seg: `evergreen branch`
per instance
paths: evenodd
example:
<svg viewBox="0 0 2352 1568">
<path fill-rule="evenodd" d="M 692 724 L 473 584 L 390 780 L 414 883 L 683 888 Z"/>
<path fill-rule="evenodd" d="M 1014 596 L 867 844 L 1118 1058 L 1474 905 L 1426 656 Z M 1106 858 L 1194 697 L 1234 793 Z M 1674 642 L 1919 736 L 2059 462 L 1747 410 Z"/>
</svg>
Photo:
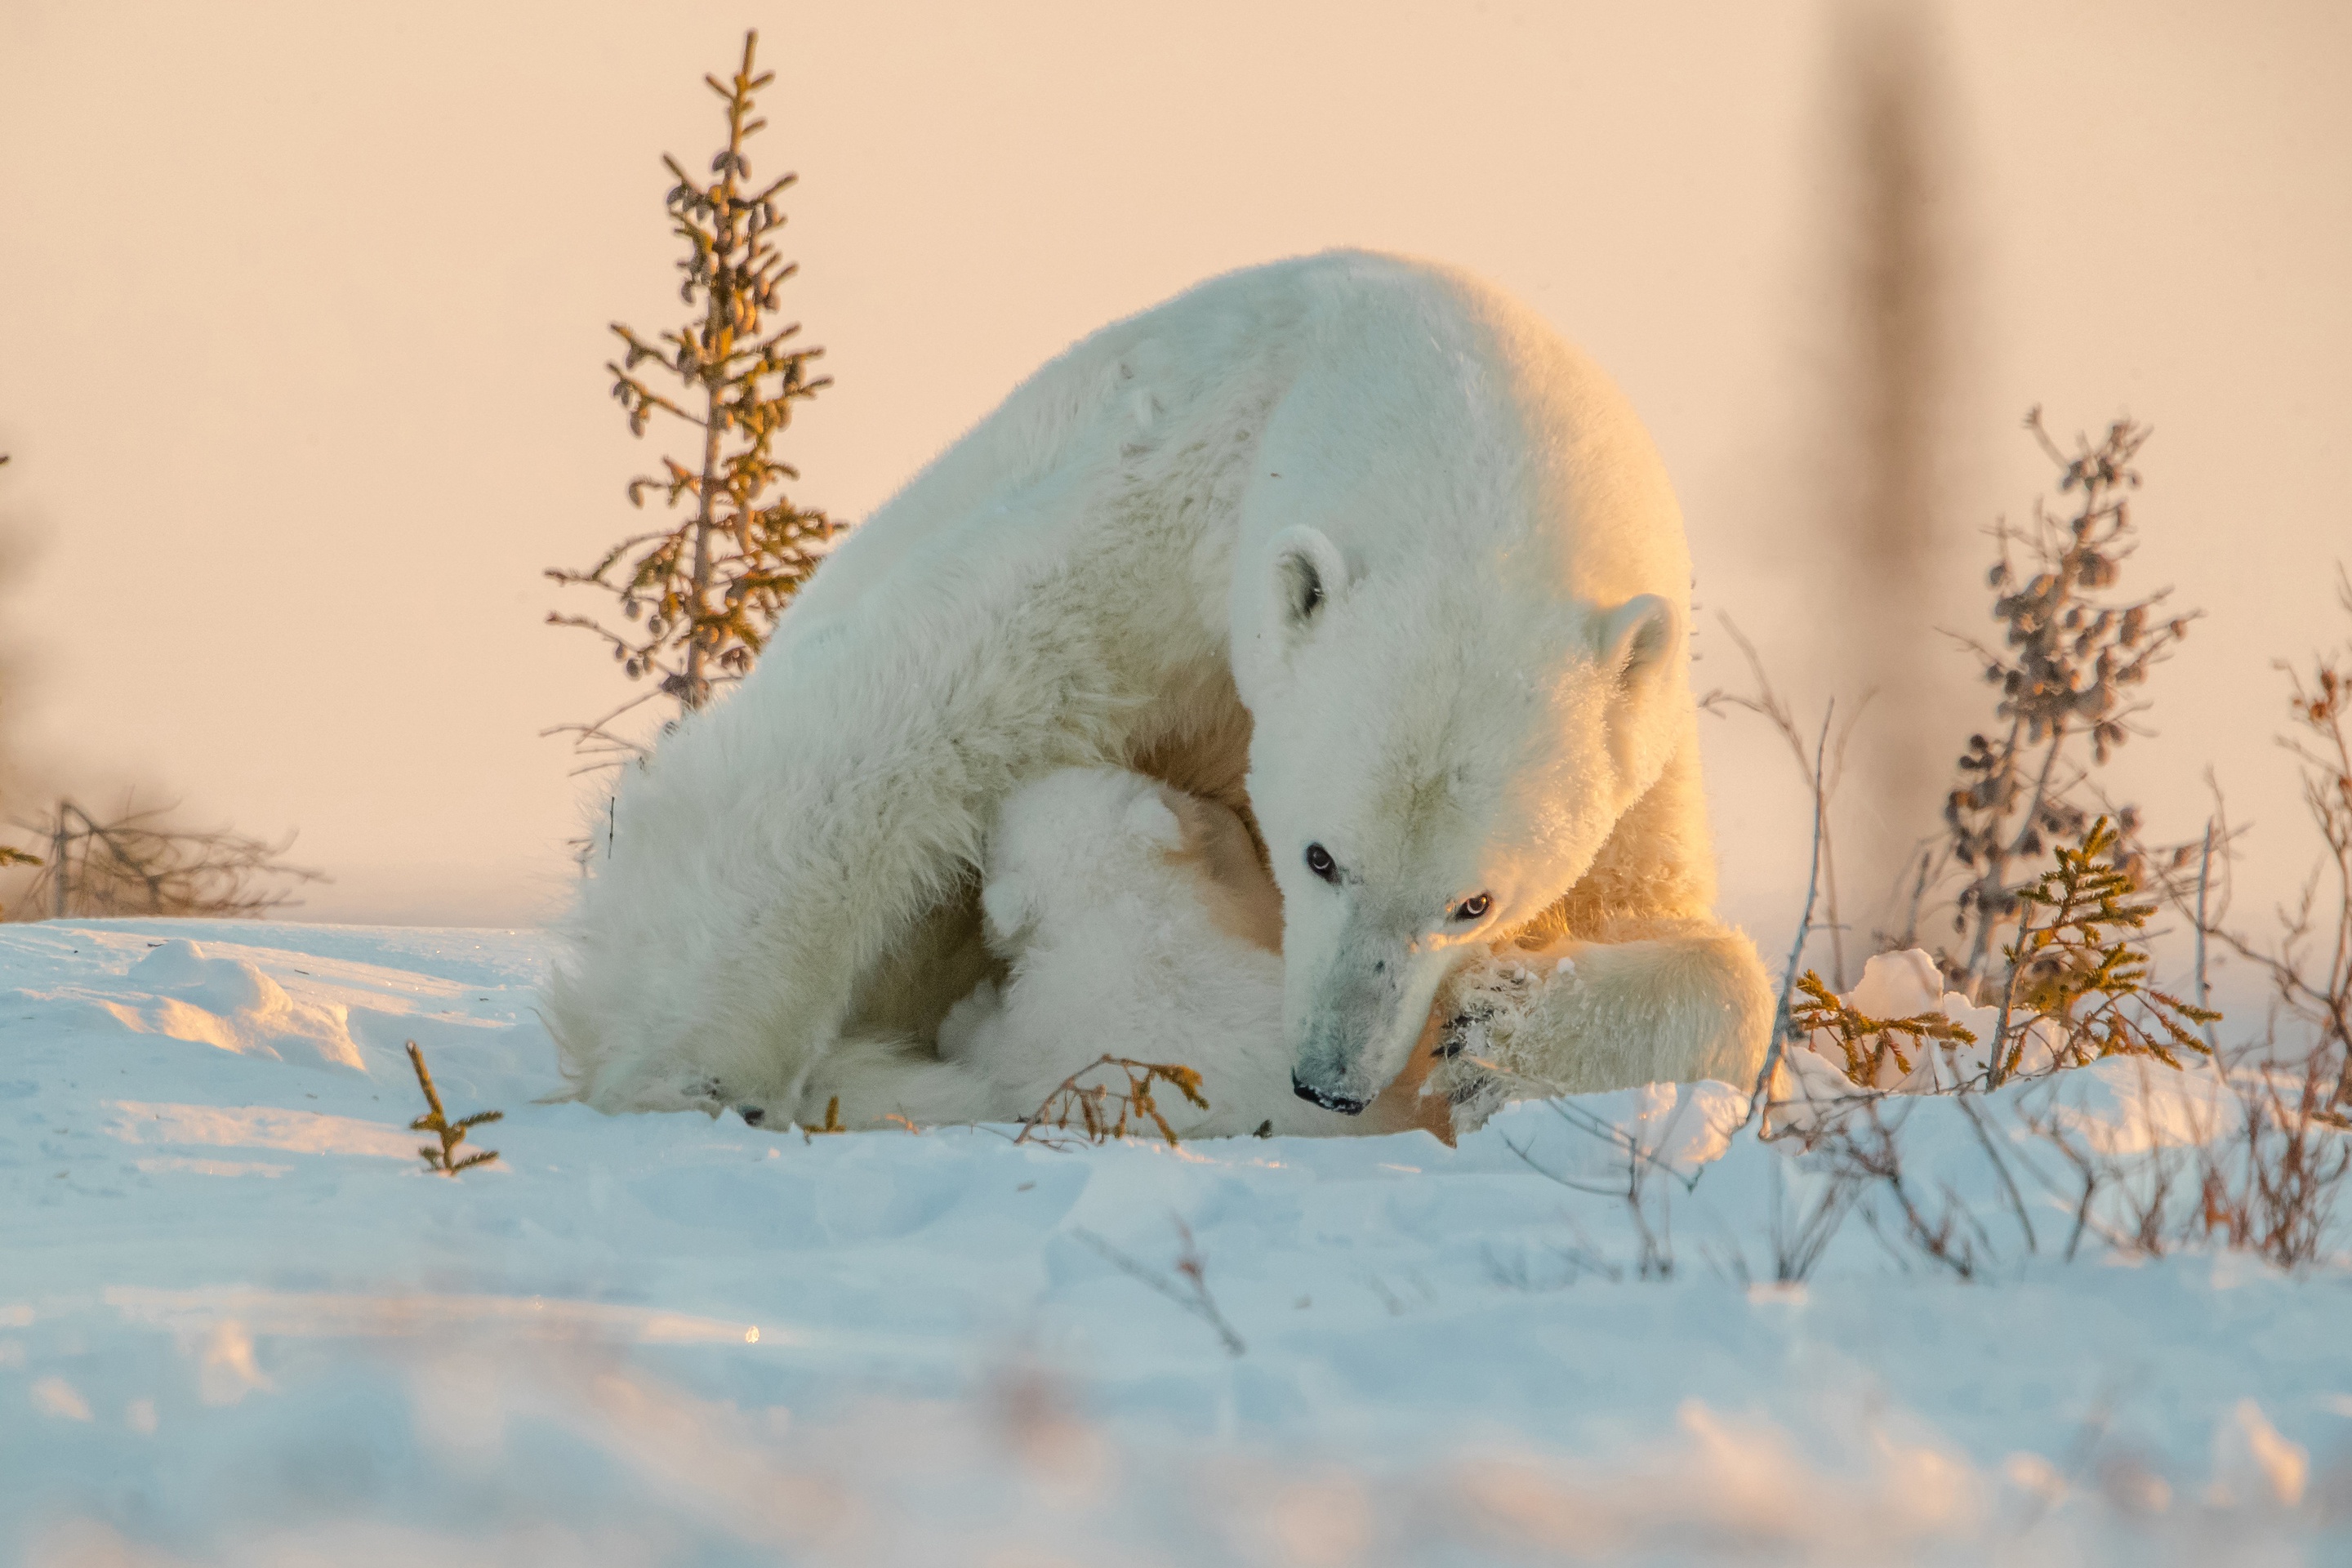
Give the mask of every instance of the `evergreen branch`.
<svg viewBox="0 0 2352 1568">
<path fill-rule="evenodd" d="M 1898 1072 L 1906 1076 L 1914 1070 L 1895 1037 L 1908 1037 L 1916 1050 L 1933 1044 L 1976 1045 L 1976 1034 L 1938 1012 L 1924 1013 L 1902 1018 L 1878 1019 L 1859 1012 L 1831 991 L 1816 972 L 1808 971 L 1797 984 L 1807 998 L 1791 1009 L 1791 1022 L 1809 1037 L 1825 1032 L 1842 1047 L 1847 1077 L 1860 1088 L 1875 1087 L 1881 1067 L 1891 1058 Z"/>
</svg>

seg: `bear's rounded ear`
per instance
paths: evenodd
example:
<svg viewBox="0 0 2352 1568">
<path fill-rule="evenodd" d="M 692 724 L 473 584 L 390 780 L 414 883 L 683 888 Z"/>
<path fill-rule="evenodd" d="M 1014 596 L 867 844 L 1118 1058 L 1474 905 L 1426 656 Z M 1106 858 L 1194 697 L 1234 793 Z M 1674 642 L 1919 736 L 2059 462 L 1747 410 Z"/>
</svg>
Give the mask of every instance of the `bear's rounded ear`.
<svg viewBox="0 0 2352 1568">
<path fill-rule="evenodd" d="M 1272 569 L 1268 624 L 1293 639 L 1307 631 L 1333 597 L 1346 590 L 1350 581 L 1344 555 L 1323 532 L 1308 525 L 1291 525 L 1276 532 L 1269 542 Z"/>
<path fill-rule="evenodd" d="M 1672 602 L 1654 595 L 1638 595 L 1602 616 L 1598 634 L 1601 661 L 1619 690 L 1629 693 L 1643 691 L 1656 683 L 1678 644 L 1679 615 Z"/>
</svg>

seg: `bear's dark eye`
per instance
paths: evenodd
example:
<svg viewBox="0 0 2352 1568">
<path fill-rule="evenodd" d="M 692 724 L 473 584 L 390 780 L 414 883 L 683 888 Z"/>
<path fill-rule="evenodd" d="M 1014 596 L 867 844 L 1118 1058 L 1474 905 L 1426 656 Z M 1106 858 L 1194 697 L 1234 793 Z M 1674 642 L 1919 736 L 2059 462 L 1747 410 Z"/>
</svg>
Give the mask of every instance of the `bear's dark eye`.
<svg viewBox="0 0 2352 1568">
<path fill-rule="evenodd" d="M 1464 900 L 1454 909 L 1453 917 L 1455 921 L 1469 921 L 1483 919 L 1491 907 L 1491 896 L 1483 892 Z"/>
<path fill-rule="evenodd" d="M 1312 872 L 1328 882 L 1335 883 L 1339 880 L 1338 869 L 1335 860 L 1325 847 L 1318 843 L 1311 843 L 1306 850 L 1306 863 Z"/>
</svg>

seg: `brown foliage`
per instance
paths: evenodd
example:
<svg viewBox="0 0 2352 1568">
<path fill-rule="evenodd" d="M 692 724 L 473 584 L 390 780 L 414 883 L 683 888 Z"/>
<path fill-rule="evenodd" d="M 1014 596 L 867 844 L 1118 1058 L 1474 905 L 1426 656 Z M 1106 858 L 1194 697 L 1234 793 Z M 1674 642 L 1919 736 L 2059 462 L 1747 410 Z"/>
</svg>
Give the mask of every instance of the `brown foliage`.
<svg viewBox="0 0 2352 1568">
<path fill-rule="evenodd" d="M 1959 779 L 1945 802 L 1946 854 L 1969 878 L 1956 898 L 1954 928 L 1968 939 L 1966 955 L 1951 963 L 1956 976 L 1979 993 L 1990 980 L 1998 929 L 2021 917 L 2021 882 L 2011 875 L 2015 862 L 2039 860 L 2052 840 L 2080 837 L 2092 814 L 2078 799 L 2086 776 L 2067 748 L 2075 736 L 2089 740 L 2094 762 L 2104 764 L 2130 734 L 2146 705 L 2137 695 L 2156 665 L 2185 634 L 2197 613 L 2164 614 L 2168 590 L 2134 600 L 2111 595 L 2137 542 L 2128 498 L 2141 482 L 2134 461 L 2150 433 L 2129 421 L 2116 421 L 2095 447 L 2081 437 L 2071 456 L 2050 439 L 2036 408 L 2026 424 L 2059 472 L 2058 492 L 2076 498 L 2072 513 L 2059 519 L 2038 500 L 2030 526 L 1996 528 L 2002 554 L 1988 576 L 2003 637 L 1998 648 L 1969 642 L 1997 691 L 1998 731 L 1972 735 L 1958 761 Z M 2128 806 L 2117 813 L 2124 854 L 2129 856 L 2137 820 Z"/>
<path fill-rule="evenodd" d="M 1174 1089 L 1193 1105 L 1207 1110 L 1209 1102 L 1202 1096 L 1200 1073 L 1181 1065 L 1149 1063 L 1107 1054 L 1066 1078 L 1025 1121 L 1015 1142 L 1046 1140 L 1048 1134 L 1076 1132 L 1090 1144 L 1128 1136 L 1131 1127 L 1149 1121 L 1171 1146 L 1180 1141 L 1157 1104 L 1152 1087 L 1158 1082 Z M 1124 1088 L 1103 1082 L 1087 1084 L 1081 1080 L 1106 1068 L 1122 1077 Z"/>
</svg>

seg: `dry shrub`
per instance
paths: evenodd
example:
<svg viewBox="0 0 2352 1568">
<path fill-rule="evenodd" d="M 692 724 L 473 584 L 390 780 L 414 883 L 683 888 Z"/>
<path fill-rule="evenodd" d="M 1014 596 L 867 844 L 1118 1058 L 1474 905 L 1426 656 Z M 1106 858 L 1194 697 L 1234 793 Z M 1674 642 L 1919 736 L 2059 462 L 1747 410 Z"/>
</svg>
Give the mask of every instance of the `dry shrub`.
<svg viewBox="0 0 2352 1568">
<path fill-rule="evenodd" d="M 2271 1059 L 2241 1064 L 2227 1073 L 2213 1118 L 2185 1142 L 2123 1152 L 2104 1151 L 2047 1102 L 2019 1106 L 2019 1120 L 2042 1146 L 2058 1153 L 2068 1170 L 2064 1181 L 2041 1178 L 2071 1204 L 2074 1226 L 2063 1253 L 2071 1260 L 2087 1237 L 2126 1256 L 2154 1258 L 2211 1245 L 2252 1254 L 2285 1271 L 2331 1261 L 2329 1247 L 2347 1178 L 2352 1180 L 2352 1121 L 2331 1107 L 2336 1065 L 2333 1053 L 2322 1050 L 2290 1067 Z M 2146 1113 L 2151 1089 L 2142 1086 L 2143 1121 L 2153 1126 L 2158 1119 Z"/>
<path fill-rule="evenodd" d="M 2332 1099 L 2337 1107 L 2352 1106 L 2352 647 L 2315 658 L 2308 678 L 2282 661 L 2291 685 L 2288 705 L 2291 731 L 2279 741 L 2296 764 L 2308 818 L 2323 847 L 2294 906 L 2278 910 L 2281 929 L 2277 942 L 2265 947 L 2229 926 L 2226 874 L 2235 854 L 2236 836 L 2224 826 L 2219 837 L 2224 877 L 2220 910 L 2209 914 L 2201 897 L 2192 903 L 2183 889 L 2174 888 L 2176 903 L 2193 919 L 2201 942 L 2209 940 L 2257 968 L 2270 983 L 2279 1016 L 2310 1032 L 2318 1051 L 2334 1051 L 2340 1064 Z M 2342 608 L 2352 615 L 2352 580 L 2339 565 L 2337 594 Z"/>
<path fill-rule="evenodd" d="M 1990 1239 L 1968 1201 L 1947 1183 L 1932 1201 L 1906 1171 L 1900 1140 L 1904 1119 L 1887 1122 L 1875 1100 L 1865 1101 L 1855 1115 L 1840 1119 L 1819 1138 L 1808 1153 L 1831 1173 L 1833 1185 L 1858 1194 L 1876 1187 L 1891 1199 L 1901 1224 L 1897 1236 L 1888 1237 L 1875 1205 L 1855 1204 L 1866 1225 L 1902 1259 L 1914 1253 L 1963 1280 L 1974 1280 L 1994 1258 Z"/>
<path fill-rule="evenodd" d="M 2250 1251 L 2285 1270 L 2322 1261 L 2352 1160 L 2352 1121 L 2333 1104 L 2337 1085 L 2326 1052 L 2313 1052 L 2295 1072 L 2267 1067 L 2256 1073 L 2236 1075 L 2241 1087 L 2240 1116 L 2232 1138 L 2200 1150 L 2198 1191 L 2200 1232 L 2234 1250 Z"/>
<path fill-rule="evenodd" d="M 1936 1079 L 1968 1117 L 2029 1253 L 2041 1249 L 2013 1163 L 2065 1197 L 2074 1217 L 2069 1259 L 2088 1236 L 2115 1250 L 2147 1256 L 2217 1244 L 2294 1270 L 2325 1259 L 2352 1160 L 2352 653 L 2318 658 L 2308 676 L 2290 668 L 2293 732 L 2281 742 L 2294 757 L 2325 852 L 2271 948 L 2235 933 L 2207 904 L 2216 855 L 2226 868 L 2237 837 L 2220 820 L 2198 842 L 2151 850 L 2130 807 L 2107 808 L 2089 773 L 2136 731 L 2145 681 L 2195 617 L 2164 610 L 2165 593 L 2127 599 L 2114 591 L 2136 538 L 2128 507 L 2145 429 L 2124 421 L 2068 454 L 2049 439 L 2037 413 L 2027 420 L 2074 503 L 2063 517 L 2038 503 L 2030 527 L 1997 529 L 2002 555 L 1990 575 L 2001 646 L 1969 644 L 1998 692 L 1998 730 L 1969 739 L 1938 844 L 1917 861 L 1908 928 L 1885 947 L 1913 948 L 1922 912 L 1941 901 L 1962 944 L 1935 957 L 1948 987 L 1997 1014 L 1970 1070 Z M 1901 1258 L 1922 1258 L 1962 1279 L 1978 1279 L 1994 1254 L 1988 1232 L 1955 1188 L 1927 1194 L 1903 1166 L 1902 1117 L 1885 1114 L 1876 1084 L 1888 1059 L 1909 1079 L 1913 1054 L 1979 1046 L 1976 1031 L 1938 1011 L 1894 1019 L 1866 1016 L 1802 963 L 1819 879 L 1829 868 L 1830 724 L 1811 750 L 1743 639 L 1759 695 L 1708 699 L 1760 713 L 1790 742 L 1814 802 L 1813 877 L 1784 980 L 1779 1025 L 1757 1098 L 1767 1139 L 1791 1138 L 1795 1158 L 1830 1177 L 1823 1199 L 1792 1229 L 1776 1190 L 1773 1229 L 1781 1278 L 1808 1271 L 1846 1214 L 1857 1209 Z M 2263 1065 L 2213 1068 L 2232 1109 L 2186 1142 L 2109 1152 L 2054 1106 L 2055 1077 L 1998 1101 L 1983 1094 L 2011 1076 L 2124 1056 L 2167 1074 L 2216 1050 L 2203 957 L 2210 942 L 2253 962 L 2271 978 L 2277 1003 Z M 2189 918 L 2198 939 L 2194 1002 L 2153 984 L 2147 928 L 2166 899 Z M 1785 1047 L 1826 1037 L 1853 1093 L 1765 1104 Z M 2064 1163 L 2054 1177 L 1994 1131 L 2009 1117 Z M 2282 1021 L 2309 1032 L 2307 1049 L 2281 1050 Z M 1870 1193 L 1885 1194 L 1899 1223 L 1885 1224 Z M 2341 602 L 2352 612 L 2352 579 L 2339 575 Z"/>
<path fill-rule="evenodd" d="M 1130 1130 L 1149 1121 L 1171 1146 L 1181 1142 L 1157 1104 L 1153 1085 L 1164 1083 L 1201 1110 L 1210 1105 L 1201 1093 L 1202 1077 L 1196 1069 L 1175 1064 L 1150 1063 L 1107 1054 L 1064 1079 L 1024 1121 L 1015 1142 L 1055 1142 L 1055 1135 L 1074 1134 L 1089 1144 L 1129 1136 Z M 1097 1072 L 1117 1077 L 1119 1081 L 1083 1082 Z"/>
<path fill-rule="evenodd" d="M 2138 694 L 2153 668 L 2186 634 L 2197 613 L 2167 614 L 2168 590 L 2132 599 L 2113 593 L 2137 540 L 2128 500 L 2142 480 L 2134 464 L 2149 431 L 2128 421 L 2116 421 L 2096 447 L 2080 437 L 2072 455 L 2057 447 L 2035 409 L 2026 425 L 2058 470 L 2058 494 L 2075 499 L 2072 510 L 2061 518 L 2038 500 L 2030 525 L 1995 527 L 2001 555 L 1989 574 L 2000 646 L 1969 641 L 1987 681 L 1997 689 L 1996 729 L 1971 735 L 1958 762 L 1958 780 L 1946 800 L 1944 843 L 1922 860 L 1912 924 L 1929 889 L 1956 870 L 1963 881 L 1952 901 L 1952 923 L 1963 949 L 1944 960 L 1959 988 L 1979 998 L 1995 980 L 2000 931 L 2024 914 L 2020 894 L 2033 884 L 2014 868 L 2040 860 L 2053 842 L 2083 837 L 2093 812 L 2083 801 L 2090 779 L 2072 742 L 2087 740 L 2095 764 L 2105 764 L 2130 735 L 2147 704 Z M 2118 868 L 2137 875 L 2137 815 L 2127 806 L 2116 812 Z"/>
<path fill-rule="evenodd" d="M 285 862 L 292 835 L 273 843 L 228 830 L 192 828 L 173 824 L 170 806 L 140 807 L 133 798 L 110 818 L 96 817 L 70 800 L 60 800 L 50 816 L 16 824 L 44 844 L 46 857 L 14 852 L 12 858 L 41 867 L 12 913 L 15 918 L 207 917 L 250 918 L 298 903 L 294 889 L 304 883 L 324 880 L 323 873 Z"/>
</svg>

